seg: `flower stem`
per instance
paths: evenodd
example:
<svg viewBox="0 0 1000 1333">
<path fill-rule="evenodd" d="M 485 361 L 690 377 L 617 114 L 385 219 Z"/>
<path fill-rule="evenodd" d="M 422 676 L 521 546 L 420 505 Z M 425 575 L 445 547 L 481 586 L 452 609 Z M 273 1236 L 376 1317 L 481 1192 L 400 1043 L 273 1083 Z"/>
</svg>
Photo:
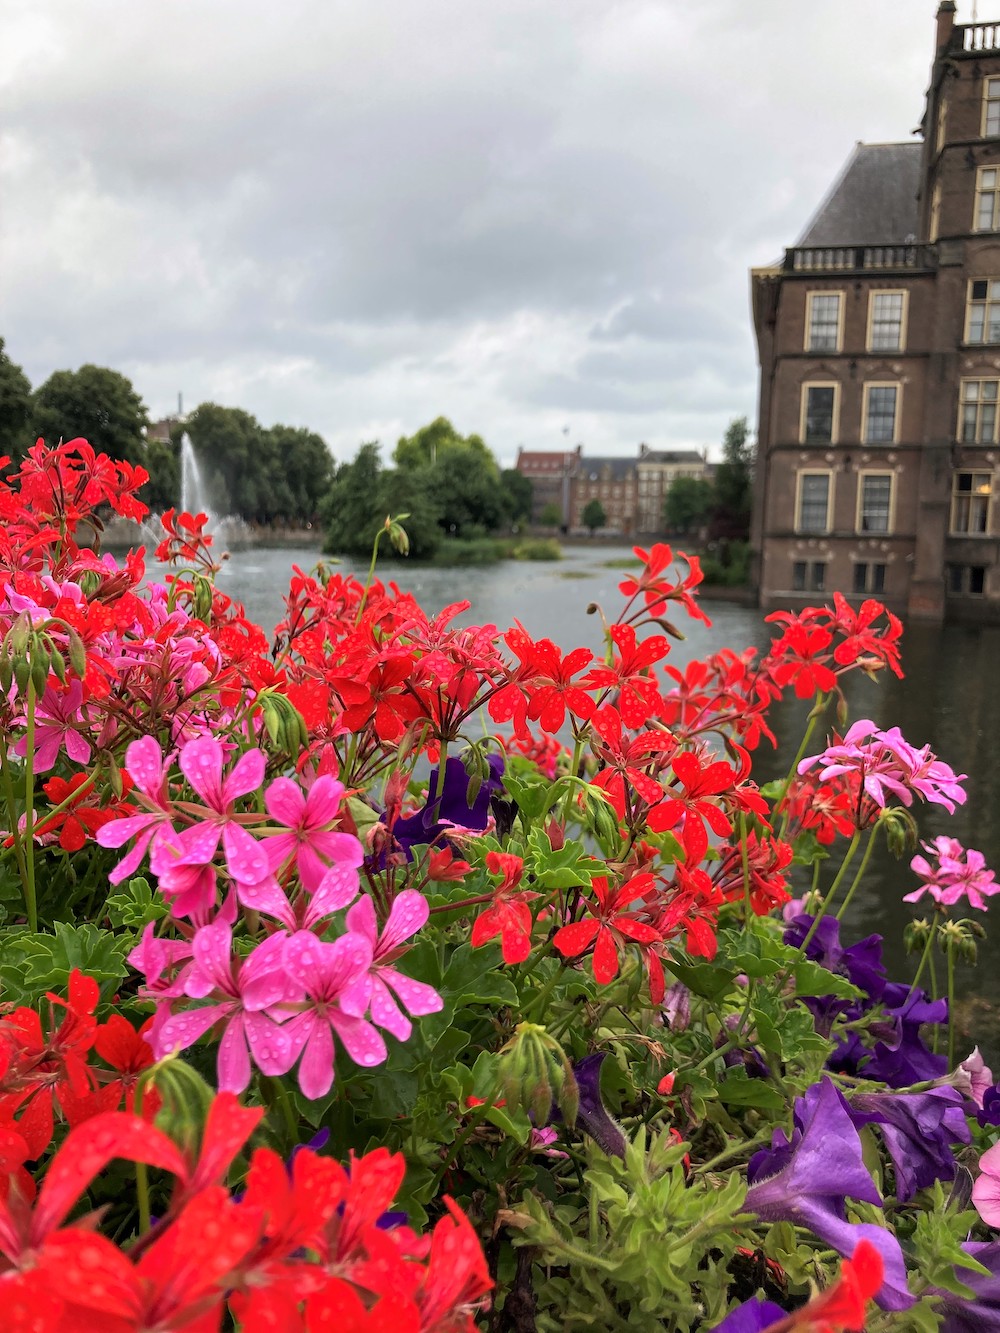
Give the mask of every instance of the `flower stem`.
<svg viewBox="0 0 1000 1333">
<path fill-rule="evenodd" d="M 949 1070 L 954 1069 L 955 1033 L 956 1027 L 954 1009 L 955 987 L 955 964 L 954 941 L 950 934 L 947 941 L 947 987 L 948 1009 L 948 1042 L 947 1053 Z"/>
<path fill-rule="evenodd" d="M 875 833 L 878 826 L 876 823 L 870 831 L 868 841 L 860 864 L 842 905 L 837 914 L 837 921 L 841 920 L 848 909 L 854 893 L 863 876 L 873 852 L 875 841 Z"/>
<path fill-rule="evenodd" d="M 917 970 L 910 987 L 910 996 L 915 992 L 925 967 L 928 961 L 938 928 L 936 921 L 932 921 L 928 934 L 928 938 L 920 958 Z"/>
<path fill-rule="evenodd" d="M 781 808 L 790 786 L 796 775 L 799 764 L 805 756 L 810 739 L 819 721 L 826 709 L 830 696 L 822 692 L 818 692 L 812 709 L 808 717 L 807 725 L 798 750 L 784 780 L 774 807 L 776 811 Z M 778 838 L 784 838 L 789 818 L 788 812 L 784 811 Z"/>
<path fill-rule="evenodd" d="M 35 733 L 35 689 L 33 680 L 29 677 L 27 690 L 26 715 L 25 798 L 25 828 L 23 846 L 26 873 L 24 882 L 25 902 L 29 928 L 32 933 L 38 933 L 34 854 L 34 769 Z"/>
<path fill-rule="evenodd" d="M 365 586 L 359 604 L 354 624 L 355 628 L 360 624 L 369 591 L 373 581 L 380 540 L 386 528 L 382 527 L 376 534 L 373 544 L 371 561 Z"/>
</svg>

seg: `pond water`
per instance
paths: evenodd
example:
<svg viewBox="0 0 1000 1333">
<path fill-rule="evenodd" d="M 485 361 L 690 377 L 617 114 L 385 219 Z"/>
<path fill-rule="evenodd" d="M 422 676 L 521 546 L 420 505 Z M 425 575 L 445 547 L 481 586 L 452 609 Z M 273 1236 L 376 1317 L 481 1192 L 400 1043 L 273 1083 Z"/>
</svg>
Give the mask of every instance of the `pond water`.
<svg viewBox="0 0 1000 1333">
<path fill-rule="evenodd" d="M 846 689 L 852 718 L 870 717 L 883 726 L 898 725 L 911 744 L 927 744 L 957 771 L 968 775 L 968 802 L 952 816 L 938 806 L 921 806 L 917 812 L 924 839 L 945 832 L 984 852 L 988 865 L 1000 871 L 1000 765 L 997 760 L 1000 719 L 1000 627 L 935 627 L 908 626 L 903 643 L 904 681 L 885 673 L 876 684 L 853 674 Z M 560 563 L 507 562 L 484 568 L 383 567 L 379 572 L 415 595 L 429 615 L 454 602 L 467 598 L 472 604 L 464 623 L 492 623 L 504 630 L 518 618 L 532 636 L 548 636 L 565 649 L 584 644 L 597 652 L 601 647 L 600 617 L 586 614 L 588 603 L 597 602 L 613 617 L 621 603 L 617 587 L 622 572 L 606 565 L 629 554 L 629 547 L 569 547 Z M 900 863 L 879 851 L 845 921 L 844 934 L 849 941 L 875 931 L 885 936 L 885 955 L 891 976 L 902 980 L 913 974 L 914 960 L 906 957 L 901 936 L 906 922 L 921 912 L 900 899 L 916 886 L 907 859 Z M 249 550 L 234 553 L 221 572 L 219 585 L 269 631 L 283 614 L 283 597 L 293 565 L 309 570 L 319 558 L 316 549 Z M 977 968 L 959 967 L 960 1019 L 997 1066 L 1000 1061 L 1000 1035 L 994 1015 L 1000 1002 L 1000 897 L 994 900 L 992 928 L 987 915 L 969 911 L 990 930 Z M 759 610 L 715 601 L 704 604 L 713 626 L 694 621 L 679 623 L 687 638 L 675 644 L 669 660 L 676 666 L 724 647 L 766 646 L 771 636 Z M 784 774 L 796 751 L 807 707 L 792 700 L 775 709 L 771 722 L 781 742 L 777 753 L 764 743 L 755 758 L 755 776 L 761 783 Z M 339 567 L 364 579 L 368 565 L 345 563 Z"/>
</svg>

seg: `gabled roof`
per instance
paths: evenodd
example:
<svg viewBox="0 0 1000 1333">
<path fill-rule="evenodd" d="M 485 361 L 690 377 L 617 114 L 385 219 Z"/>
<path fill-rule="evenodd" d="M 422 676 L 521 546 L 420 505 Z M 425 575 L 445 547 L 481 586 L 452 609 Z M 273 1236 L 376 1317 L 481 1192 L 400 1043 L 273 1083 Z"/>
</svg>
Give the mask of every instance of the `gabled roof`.
<svg viewBox="0 0 1000 1333">
<path fill-rule="evenodd" d="M 701 464 L 705 463 L 705 456 L 697 450 L 656 450 L 646 447 L 639 457 L 639 463 L 672 464 L 683 464 L 688 465 Z"/>
<path fill-rule="evenodd" d="M 585 456 L 580 459 L 580 475 L 588 480 L 608 479 L 614 481 L 625 481 L 635 472 L 636 460 L 632 458 L 614 457 L 589 457 Z"/>
<path fill-rule="evenodd" d="M 877 245 L 900 244 L 915 240 L 917 228 L 917 193 L 919 185 L 922 149 L 922 143 L 863 144 L 859 142 L 838 178 L 796 244 L 797 247 L 853 245 Z"/>
</svg>

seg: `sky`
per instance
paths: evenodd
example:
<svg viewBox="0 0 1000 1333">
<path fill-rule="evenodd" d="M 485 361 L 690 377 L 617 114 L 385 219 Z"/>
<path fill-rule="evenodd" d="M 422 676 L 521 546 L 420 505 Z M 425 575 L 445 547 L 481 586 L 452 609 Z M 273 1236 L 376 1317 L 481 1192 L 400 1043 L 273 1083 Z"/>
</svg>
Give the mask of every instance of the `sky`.
<svg viewBox="0 0 1000 1333">
<path fill-rule="evenodd" d="M 387 446 L 440 415 L 483 437 L 506 466 L 518 450 L 583 446 L 586 455 L 630 455 L 641 440 L 656 448 L 708 448 L 714 457 L 729 420 L 756 412 L 757 368 L 749 305 L 749 268 L 774 262 L 800 235 L 857 142 L 908 141 L 919 122 L 934 48 L 934 0 L 0 0 L 0 337 L 36 386 L 54 371 L 96 362 L 128 375 L 154 418 L 206 400 L 244 408 L 260 419 L 316 429 L 342 460 L 368 439 Z M 958 22 L 972 21 L 972 0 L 959 0 Z"/>
</svg>

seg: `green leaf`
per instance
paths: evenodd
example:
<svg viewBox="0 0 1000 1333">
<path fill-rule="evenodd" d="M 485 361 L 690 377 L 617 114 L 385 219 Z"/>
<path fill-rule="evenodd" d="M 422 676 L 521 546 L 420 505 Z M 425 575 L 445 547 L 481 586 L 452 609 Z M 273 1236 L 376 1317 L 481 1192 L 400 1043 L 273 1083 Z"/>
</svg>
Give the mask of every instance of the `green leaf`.
<svg viewBox="0 0 1000 1333">
<path fill-rule="evenodd" d="M 777 1090 L 765 1080 L 748 1078 L 743 1070 L 736 1070 L 720 1083 L 718 1090 L 720 1099 L 726 1106 L 753 1107 L 760 1109 L 779 1111 L 785 1109 L 785 1101 Z"/>
<path fill-rule="evenodd" d="M 167 906 L 160 897 L 155 894 L 145 877 L 132 878 L 122 892 L 108 897 L 105 909 L 113 925 L 141 931 L 148 922 L 157 920 L 169 914 Z"/>
<path fill-rule="evenodd" d="M 132 943 L 130 936 L 119 936 L 87 923 L 75 926 L 65 922 L 55 922 L 54 935 L 11 932 L 0 938 L 0 978 L 4 983 L 5 999 L 22 1004 L 32 1004 L 47 992 L 65 993 L 70 972 L 76 969 L 96 980 L 103 990 L 114 988 L 128 973 L 125 955 Z"/>
<path fill-rule="evenodd" d="M 738 970 L 707 963 L 687 965 L 671 960 L 669 966 L 671 973 L 693 993 L 714 1002 L 719 1000 L 735 988 L 734 983 Z"/>
</svg>

